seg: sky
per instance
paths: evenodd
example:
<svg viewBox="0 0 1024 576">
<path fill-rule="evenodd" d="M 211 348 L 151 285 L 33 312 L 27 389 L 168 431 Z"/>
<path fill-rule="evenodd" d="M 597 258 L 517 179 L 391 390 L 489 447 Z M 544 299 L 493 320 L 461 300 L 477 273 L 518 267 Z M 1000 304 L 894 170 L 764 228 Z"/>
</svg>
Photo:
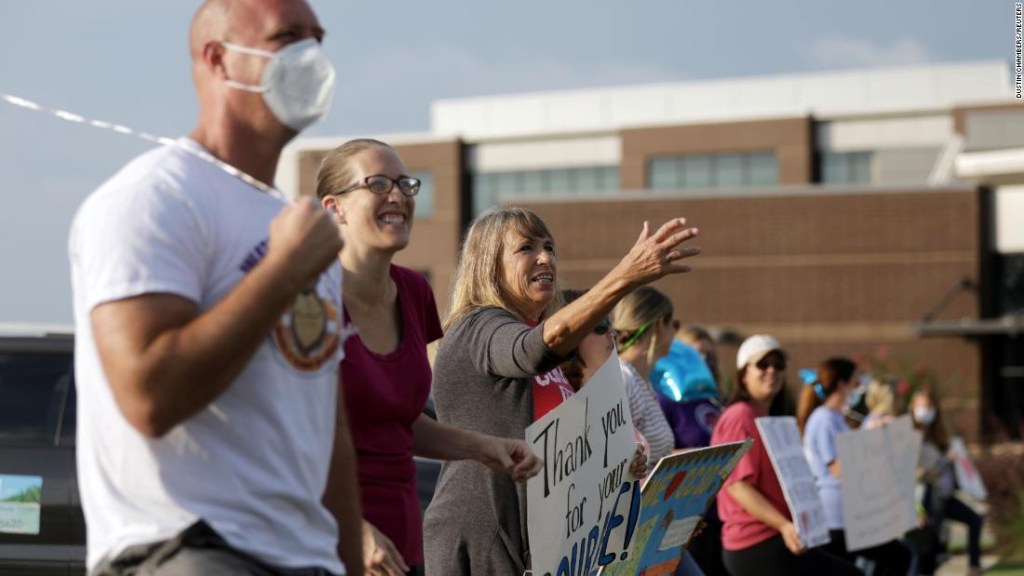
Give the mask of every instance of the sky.
<svg viewBox="0 0 1024 576">
<path fill-rule="evenodd" d="M 429 130 L 429 103 L 438 99 L 538 91 L 959 61 L 1002 60 L 1009 64 L 1013 47 L 1013 2 L 1009 0 L 864 0 L 857 2 L 794 0 L 735 0 L 728 2 L 681 0 L 352 1 L 309 0 L 328 32 L 324 46 L 339 75 L 331 117 L 302 134 L 311 136 L 366 135 Z M 187 27 L 200 0 L 0 0 L 0 92 L 164 136 L 179 136 L 192 130 L 198 109 L 188 72 Z M 134 156 L 153 146 L 148 142 L 44 116 L 0 102 L 0 165 L 4 183 L 0 196 L 0 323 L 72 323 L 67 248 L 68 229 L 76 208 L 88 194 Z"/>
</svg>

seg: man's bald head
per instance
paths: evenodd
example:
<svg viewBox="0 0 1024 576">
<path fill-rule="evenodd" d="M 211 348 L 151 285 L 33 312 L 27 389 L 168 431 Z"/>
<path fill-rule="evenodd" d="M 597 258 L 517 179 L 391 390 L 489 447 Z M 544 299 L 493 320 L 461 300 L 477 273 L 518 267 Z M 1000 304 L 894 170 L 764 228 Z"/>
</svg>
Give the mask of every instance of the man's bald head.
<svg viewBox="0 0 1024 576">
<path fill-rule="evenodd" d="M 235 0 L 206 0 L 193 16 L 190 28 L 190 51 L 193 61 L 200 58 L 207 43 L 213 40 L 220 40 L 226 37 L 229 30 L 230 13 L 234 7 Z"/>
</svg>

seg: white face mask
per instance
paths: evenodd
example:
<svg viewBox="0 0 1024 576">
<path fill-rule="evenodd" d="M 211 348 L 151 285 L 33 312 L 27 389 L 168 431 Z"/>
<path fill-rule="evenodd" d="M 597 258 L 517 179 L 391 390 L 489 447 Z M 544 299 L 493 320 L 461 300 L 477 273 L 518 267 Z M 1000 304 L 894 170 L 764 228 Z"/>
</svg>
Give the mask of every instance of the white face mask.
<svg viewBox="0 0 1024 576">
<path fill-rule="evenodd" d="M 920 406 L 913 408 L 913 413 L 916 420 L 923 425 L 929 425 L 934 421 L 936 414 L 934 408 Z"/>
<path fill-rule="evenodd" d="M 316 39 L 312 38 L 290 44 L 274 52 L 224 42 L 220 43 L 226 48 L 242 53 L 264 57 L 270 59 L 263 72 L 260 86 L 254 86 L 231 80 L 225 82 L 230 87 L 262 94 L 265 103 L 278 120 L 298 132 L 327 115 L 333 96 L 335 72 Z"/>
</svg>

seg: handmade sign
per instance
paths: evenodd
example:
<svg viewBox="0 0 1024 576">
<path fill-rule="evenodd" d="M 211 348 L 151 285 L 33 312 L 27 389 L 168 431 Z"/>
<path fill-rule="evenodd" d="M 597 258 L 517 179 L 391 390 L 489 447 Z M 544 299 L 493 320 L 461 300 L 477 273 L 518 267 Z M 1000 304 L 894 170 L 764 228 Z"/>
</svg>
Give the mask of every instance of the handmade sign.
<svg viewBox="0 0 1024 576">
<path fill-rule="evenodd" d="M 837 435 L 837 450 L 843 473 L 841 487 L 844 526 L 847 549 L 851 552 L 875 546 L 902 537 L 904 533 L 917 526 L 914 487 L 914 472 L 921 443 L 920 434 L 913 429 L 909 416 L 904 416 L 881 428 L 845 432 Z"/>
<path fill-rule="evenodd" d="M 627 560 L 608 566 L 601 572 L 602 576 L 658 576 L 674 574 L 694 532 L 716 494 L 741 457 L 749 450 L 753 440 L 744 441 L 703 448 L 663 458 L 649 477 L 642 489 L 640 517 L 632 542 L 633 548 Z"/>
<path fill-rule="evenodd" d="M 640 485 L 629 471 L 637 446 L 634 430 L 617 355 L 613 354 L 582 389 L 526 429 L 526 441 L 544 461 L 544 470 L 527 482 L 527 515 L 533 574 L 540 576 L 561 576 L 597 573 L 600 567 L 628 558 L 640 506 Z"/>
<path fill-rule="evenodd" d="M 814 478 L 805 456 L 795 417 L 759 417 L 755 421 L 780 484 L 792 518 L 796 526 L 803 544 L 809 548 L 830 542 L 829 530 Z"/>
</svg>

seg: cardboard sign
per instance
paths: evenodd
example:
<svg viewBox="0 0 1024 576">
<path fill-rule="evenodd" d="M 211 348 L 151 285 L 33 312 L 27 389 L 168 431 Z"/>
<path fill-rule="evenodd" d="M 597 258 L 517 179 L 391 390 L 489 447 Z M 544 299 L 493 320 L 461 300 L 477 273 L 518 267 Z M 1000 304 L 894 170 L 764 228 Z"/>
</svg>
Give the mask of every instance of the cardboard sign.
<svg viewBox="0 0 1024 576">
<path fill-rule="evenodd" d="M 755 421 L 780 484 L 792 518 L 804 545 L 810 548 L 830 542 L 829 530 L 814 477 L 806 460 L 795 417 L 759 417 Z"/>
<path fill-rule="evenodd" d="M 696 528 L 699 524 L 713 498 L 740 459 L 750 448 L 752 440 L 698 449 L 663 458 L 649 477 L 642 489 L 641 509 L 636 534 L 632 539 L 633 549 L 626 561 L 610 565 L 602 571 L 602 576 L 658 576 L 674 574 Z"/>
<path fill-rule="evenodd" d="M 847 548 L 851 552 L 875 546 L 903 536 L 905 532 L 917 526 L 915 503 L 915 469 L 921 444 L 920 435 L 913 429 L 909 416 L 904 416 L 883 427 L 870 430 L 858 430 L 842 433 L 837 436 L 837 451 L 842 470 L 841 490 L 844 525 Z"/>
<path fill-rule="evenodd" d="M 526 428 L 526 441 L 544 461 L 544 470 L 527 482 L 527 505 L 529 540 L 532 560 L 532 573 L 539 576 L 562 576 L 597 573 L 600 567 L 628 558 L 640 505 L 640 485 L 628 470 L 637 447 L 633 424 L 617 355 L 613 354 L 581 391 Z"/>
<path fill-rule="evenodd" d="M 962 491 L 972 498 L 981 501 L 987 500 L 987 491 L 982 478 L 967 450 L 962 438 L 954 437 L 950 443 L 950 450 L 952 454 L 957 484 Z"/>
</svg>

